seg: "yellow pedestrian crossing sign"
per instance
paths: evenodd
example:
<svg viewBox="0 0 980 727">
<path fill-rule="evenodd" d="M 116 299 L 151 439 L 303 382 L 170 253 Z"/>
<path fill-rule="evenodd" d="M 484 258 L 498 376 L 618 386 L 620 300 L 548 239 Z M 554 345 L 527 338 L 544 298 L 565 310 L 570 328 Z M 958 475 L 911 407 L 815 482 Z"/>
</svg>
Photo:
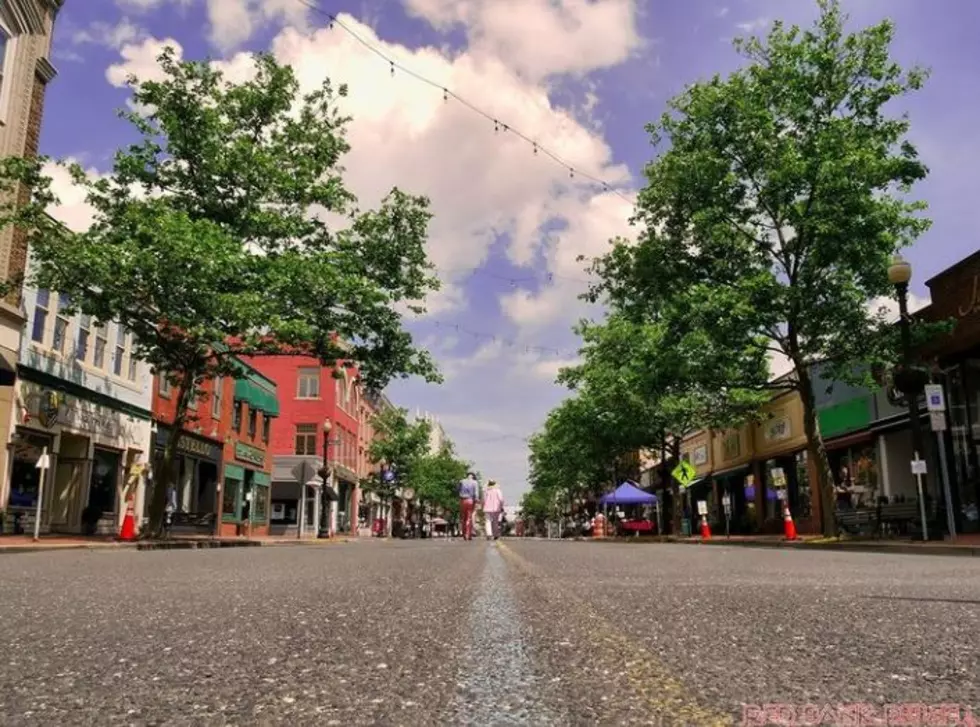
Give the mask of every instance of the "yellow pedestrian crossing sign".
<svg viewBox="0 0 980 727">
<path fill-rule="evenodd" d="M 672 470 L 672 476 L 679 482 L 682 487 L 686 487 L 693 482 L 697 474 L 694 466 L 688 460 L 683 460 Z"/>
</svg>

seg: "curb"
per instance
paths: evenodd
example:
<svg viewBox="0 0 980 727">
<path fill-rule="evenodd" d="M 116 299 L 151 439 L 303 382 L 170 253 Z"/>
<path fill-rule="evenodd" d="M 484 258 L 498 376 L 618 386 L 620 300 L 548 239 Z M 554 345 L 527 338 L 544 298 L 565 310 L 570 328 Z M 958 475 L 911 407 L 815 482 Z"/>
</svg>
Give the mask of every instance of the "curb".
<svg viewBox="0 0 980 727">
<path fill-rule="evenodd" d="M 75 551 L 104 551 L 127 550 L 145 551 L 168 550 L 201 550 L 254 547 L 278 547 L 324 545 L 337 545 L 350 543 L 352 539 L 322 539 L 320 540 L 296 540 L 274 541 L 244 540 L 204 540 L 198 541 L 184 540 L 104 543 L 84 543 L 57 545 L 43 545 L 5 546 L 0 544 L 0 555 L 28 553 Z"/>
<path fill-rule="evenodd" d="M 668 537 L 643 539 L 627 538 L 618 539 L 612 538 L 573 538 L 561 539 L 577 542 L 613 543 L 639 545 L 672 544 L 740 547 L 746 548 L 819 551 L 852 552 L 914 555 L 974 557 L 980 557 L 980 546 L 935 545 L 925 546 L 910 544 L 885 545 L 872 542 L 850 541 L 815 543 L 804 541 L 756 541 L 715 539 L 705 542 L 695 539 L 675 539 Z"/>
</svg>

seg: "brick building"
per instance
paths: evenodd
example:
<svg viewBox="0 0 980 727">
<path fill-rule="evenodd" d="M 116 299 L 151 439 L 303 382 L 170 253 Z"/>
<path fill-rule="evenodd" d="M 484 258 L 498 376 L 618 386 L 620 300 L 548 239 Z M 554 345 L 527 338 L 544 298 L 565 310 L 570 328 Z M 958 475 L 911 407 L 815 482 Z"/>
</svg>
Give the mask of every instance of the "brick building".
<svg viewBox="0 0 980 727">
<path fill-rule="evenodd" d="M 57 75 L 49 59 L 54 22 L 64 0 L 4 0 L 0 5 L 0 157 L 15 156 L 35 156 L 38 151 L 46 85 Z M 0 472 L 10 473 L 9 444 L 16 424 L 15 385 L 22 333 L 27 322 L 19 281 L 25 272 L 27 257 L 27 239 L 23 231 L 8 228 L 0 230 L 0 280 L 15 282 L 14 288 L 5 299 L 0 300 L 0 435 L 5 446 L 0 448 Z M 22 189 L 19 194 L 25 198 L 29 190 Z"/>
<path fill-rule="evenodd" d="M 203 384 L 200 397 L 191 403 L 191 415 L 185 423 L 177 445 L 176 500 L 175 528 L 224 535 L 267 535 L 269 530 L 272 458 L 270 445 L 275 429 L 273 422 L 280 413 L 276 384 L 246 363 L 239 361 L 240 375 L 236 377 L 221 377 Z M 156 423 L 155 470 L 159 468 L 167 442 L 172 437 L 178 391 L 159 375 L 154 386 L 153 414 Z"/>
<path fill-rule="evenodd" d="M 281 416 L 270 443 L 274 463 L 272 473 L 272 533 L 305 536 L 338 532 L 356 532 L 359 518 L 360 489 L 358 485 L 361 473 L 367 471 L 366 449 L 360 436 L 362 422 L 366 414 L 355 367 L 322 366 L 317 358 L 298 355 L 284 355 L 249 358 L 249 363 L 279 385 Z M 329 473 L 326 488 L 319 472 L 325 464 Z"/>
</svg>

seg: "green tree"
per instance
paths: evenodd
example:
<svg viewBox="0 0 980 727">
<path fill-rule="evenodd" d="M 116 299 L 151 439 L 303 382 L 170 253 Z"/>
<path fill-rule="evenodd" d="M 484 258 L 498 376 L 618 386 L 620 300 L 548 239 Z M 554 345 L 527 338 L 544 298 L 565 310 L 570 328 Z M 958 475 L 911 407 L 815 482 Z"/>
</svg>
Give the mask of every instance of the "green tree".
<svg viewBox="0 0 980 727">
<path fill-rule="evenodd" d="M 393 472 L 394 478 L 387 481 L 381 476 L 366 485 L 368 489 L 377 493 L 383 502 L 390 503 L 397 489 L 411 486 L 414 465 L 428 452 L 431 429 L 431 423 L 423 420 L 411 421 L 407 410 L 403 408 L 391 407 L 378 412 L 373 419 L 375 438 L 369 446 L 368 454 L 371 462 Z"/>
<path fill-rule="evenodd" d="M 603 279 L 593 295 L 605 296 L 612 307 L 647 320 L 659 320 L 666 312 L 673 323 L 698 329 L 730 352 L 730 370 L 751 375 L 758 359 L 751 346 L 756 343 L 789 360 L 795 369 L 791 384 L 802 396 L 810 454 L 817 464 L 825 532 L 833 531 L 832 479 L 818 424 L 810 366 L 821 361 L 839 378 L 852 377 L 857 366 L 890 356 L 881 344 L 882 318 L 868 311 L 868 300 L 892 293 L 885 273 L 891 257 L 929 227 L 920 214 L 925 204 L 910 199 L 909 191 L 928 172 L 908 138 L 909 120 L 892 112 L 901 96 L 920 88 L 926 74 L 919 68 L 903 69 L 889 57 L 894 28 L 889 20 L 853 33 L 845 33 L 845 19 L 836 0 L 819 0 L 820 18 L 807 30 L 776 23 L 766 39 L 738 40 L 736 45 L 750 63 L 730 76 L 692 85 L 670 103 L 670 110 L 647 129 L 663 152 L 646 168 L 647 186 L 640 193 L 635 221 L 642 230 L 636 247 L 620 242 L 595 267 Z"/>
<path fill-rule="evenodd" d="M 466 475 L 471 465 L 457 456 L 452 442 L 446 439 L 437 453 L 426 452 L 409 464 L 407 483 L 415 492 L 417 501 L 422 509 L 439 509 L 454 517 L 459 513 L 459 500 L 457 492 L 457 485 Z"/>
<path fill-rule="evenodd" d="M 74 183 L 86 191 L 96 217 L 90 229 L 75 234 L 47 218 L 46 209 L 57 202 L 41 170 L 44 160 L 5 160 L 0 167 L 0 184 L 26 183 L 33 192 L 29 205 L 6 209 L 1 222 L 29 229 L 32 254 L 37 264 L 33 285 L 66 293 L 76 307 L 102 321 L 118 321 L 134 335 L 136 355 L 169 378 L 179 391 L 175 428 L 190 420 L 188 406 L 203 381 L 219 375 L 236 375 L 235 356 L 301 351 L 317 356 L 328 366 L 339 360 L 356 363 L 366 386 L 380 388 L 392 377 L 414 374 L 438 378 L 428 354 L 415 348 L 395 307 L 420 300 L 437 286 L 424 252 L 429 216 L 427 200 L 393 189 L 376 211 L 361 211 L 344 184 L 340 160 L 349 149 L 345 136 L 346 118 L 338 114 L 334 96 L 347 93 L 342 85 L 335 93 L 328 80 L 314 92 L 302 96 L 293 70 L 268 55 L 256 55 L 253 79 L 231 84 L 208 62 L 179 62 L 169 48 L 159 59 L 165 77 L 160 81 L 130 80 L 133 102 L 145 113 L 121 112 L 142 139 L 116 152 L 111 174 L 95 181 L 73 166 Z M 177 437 L 171 437 L 152 497 L 151 530 L 161 528 L 167 484 L 171 481 Z M 344 218 L 347 226 L 335 230 L 323 220 L 325 212 Z"/>
<path fill-rule="evenodd" d="M 689 431 L 703 427 L 725 427 L 755 415 L 770 396 L 764 348 L 753 343 L 741 356 L 742 371 L 729 366 L 730 352 L 698 328 L 685 328 L 664 320 L 654 323 L 635 321 L 615 311 L 601 324 L 581 324 L 577 332 L 583 337 L 582 364 L 561 370 L 558 380 L 584 395 L 615 424 L 607 429 L 606 436 L 619 436 L 617 451 L 643 450 L 661 453 L 661 479 L 671 485 L 675 503 L 680 501 L 680 486 L 666 471 L 668 455 L 678 459 L 681 439 Z M 751 381 L 741 381 L 739 387 L 731 384 L 748 370 L 748 361 L 755 363 L 749 370 Z M 674 507 L 675 529 L 680 526 L 680 507 Z"/>
</svg>

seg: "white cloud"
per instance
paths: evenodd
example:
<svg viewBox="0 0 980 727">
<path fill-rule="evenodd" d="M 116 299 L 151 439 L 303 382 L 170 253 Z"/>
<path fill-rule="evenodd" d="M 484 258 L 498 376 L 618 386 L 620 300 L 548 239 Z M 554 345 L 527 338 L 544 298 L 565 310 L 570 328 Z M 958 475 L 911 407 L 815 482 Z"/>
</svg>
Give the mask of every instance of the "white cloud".
<svg viewBox="0 0 980 727">
<path fill-rule="evenodd" d="M 310 9 L 308 5 L 298 0 L 207 0 L 207 13 L 210 24 L 210 41 L 221 50 L 230 50 L 238 47 L 247 41 L 259 30 L 271 24 L 279 24 L 305 28 Z"/>
<path fill-rule="evenodd" d="M 146 37 L 146 32 L 127 18 L 123 18 L 117 24 L 112 24 L 101 21 L 95 21 L 85 28 L 76 31 L 72 36 L 72 43 L 77 44 L 94 44 L 120 50 L 123 46 L 140 42 Z"/>
<path fill-rule="evenodd" d="M 502 60 L 523 76 L 536 80 L 559 74 L 579 74 L 620 64 L 643 45 L 636 26 L 637 2 L 631 0 L 402 0 L 407 10 L 445 31 L 460 25 L 466 30 L 471 54 Z"/>
<path fill-rule="evenodd" d="M 161 40 L 154 38 L 147 38 L 137 43 L 127 43 L 120 48 L 121 62 L 109 66 L 106 71 L 106 78 L 110 84 L 116 87 L 124 87 L 129 77 L 134 76 L 141 81 L 162 80 L 164 76 L 157 59 L 166 47 L 173 47 L 178 58 L 182 57 L 183 49 L 180 43 L 171 38 Z"/>
<path fill-rule="evenodd" d="M 752 20 L 741 22 L 736 24 L 736 28 L 737 28 L 744 33 L 752 33 L 761 30 L 769 25 L 771 21 L 768 17 L 760 17 Z"/>
<path fill-rule="evenodd" d="M 93 220 L 93 208 L 87 203 L 85 190 L 74 185 L 68 170 L 63 166 L 49 162 L 44 165 L 43 173 L 52 179 L 52 191 L 59 200 L 61 204 L 48 210 L 52 216 L 73 231 L 84 231 L 90 226 Z M 98 177 L 98 172 L 94 169 L 86 170 L 93 178 Z M 66 159 L 67 163 L 76 163 L 77 159 Z"/>
</svg>

